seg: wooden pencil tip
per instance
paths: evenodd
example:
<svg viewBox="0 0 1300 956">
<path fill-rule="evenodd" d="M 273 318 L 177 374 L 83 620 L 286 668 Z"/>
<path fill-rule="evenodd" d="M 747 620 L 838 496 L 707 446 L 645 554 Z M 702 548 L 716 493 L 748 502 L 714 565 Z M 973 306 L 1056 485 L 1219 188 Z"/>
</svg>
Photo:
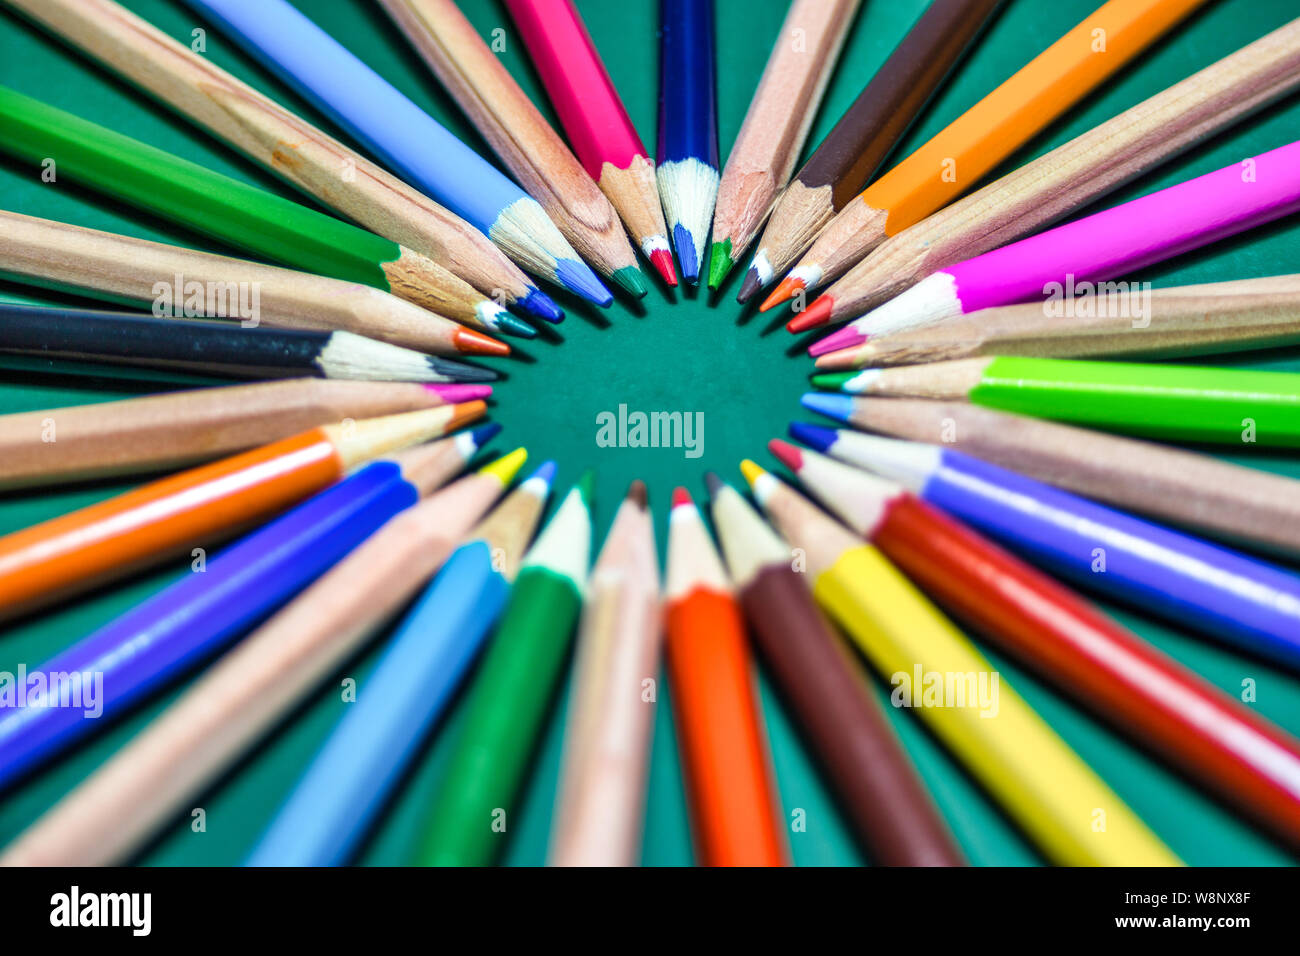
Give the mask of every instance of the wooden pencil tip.
<svg viewBox="0 0 1300 956">
<path fill-rule="evenodd" d="M 673 492 L 671 502 L 671 507 L 676 508 L 683 505 L 688 506 L 693 505 L 693 501 L 688 491 L 683 487 L 678 486 Z"/>
<path fill-rule="evenodd" d="M 789 332 L 797 334 L 828 323 L 831 319 L 834 306 L 834 298 L 827 294 L 823 294 L 805 309 L 789 321 L 786 326 Z"/>
<path fill-rule="evenodd" d="M 645 510 L 648 504 L 648 490 L 644 481 L 637 479 L 632 482 L 626 495 L 626 500 L 630 501 L 640 509 Z"/>
<path fill-rule="evenodd" d="M 783 278 L 775 289 L 769 295 L 760 306 L 760 311 L 765 312 L 793 298 L 804 288 L 804 284 L 801 280 L 790 277 Z"/>
</svg>

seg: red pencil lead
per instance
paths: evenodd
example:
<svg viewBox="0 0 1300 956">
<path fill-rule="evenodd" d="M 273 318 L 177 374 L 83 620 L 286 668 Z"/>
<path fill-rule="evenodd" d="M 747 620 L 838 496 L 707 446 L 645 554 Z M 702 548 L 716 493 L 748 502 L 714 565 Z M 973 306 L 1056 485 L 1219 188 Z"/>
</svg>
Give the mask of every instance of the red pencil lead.
<svg viewBox="0 0 1300 956">
<path fill-rule="evenodd" d="M 676 487 L 673 493 L 670 505 L 674 508 L 684 505 L 693 505 L 693 501 L 688 491 L 682 487 Z"/>
<path fill-rule="evenodd" d="M 824 293 L 804 310 L 789 321 L 786 326 L 789 332 L 797 334 L 830 322 L 834 304 L 834 298 Z"/>
<path fill-rule="evenodd" d="M 679 284 L 671 252 L 666 249 L 654 249 L 647 257 L 669 286 L 675 287 Z"/>
<path fill-rule="evenodd" d="M 771 439 L 768 444 L 768 449 L 778 460 L 792 471 L 797 473 L 802 466 L 803 458 L 801 450 L 785 441 L 778 439 Z"/>
</svg>

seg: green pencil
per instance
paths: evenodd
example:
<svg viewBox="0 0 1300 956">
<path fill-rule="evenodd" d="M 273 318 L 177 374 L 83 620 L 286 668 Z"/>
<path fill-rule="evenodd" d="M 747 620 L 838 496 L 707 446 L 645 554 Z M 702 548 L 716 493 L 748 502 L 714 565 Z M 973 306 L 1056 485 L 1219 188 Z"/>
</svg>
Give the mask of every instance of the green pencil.
<svg viewBox="0 0 1300 956">
<path fill-rule="evenodd" d="M 465 723 L 432 805 L 429 825 L 415 862 L 430 866 L 485 866 L 494 862 L 514 821 L 514 802 L 564 664 L 567 649 L 579 615 L 588 568 L 592 536 L 591 503 L 594 475 L 589 471 L 580 478 L 526 556 L 501 623 L 467 695 Z"/>
<path fill-rule="evenodd" d="M 0 151 L 42 166 L 42 173 L 58 183 L 63 176 L 254 255 L 297 270 L 360 283 L 387 291 L 447 318 L 490 331 L 532 336 L 535 330 L 432 259 L 344 221 L 221 174 L 0 85 Z"/>
<path fill-rule="evenodd" d="M 1011 357 L 979 358 L 812 376 L 814 386 L 855 394 L 956 400 L 1012 412 L 1130 434 L 1179 441 L 1300 448 L 1300 374 L 1197 366 Z"/>
</svg>

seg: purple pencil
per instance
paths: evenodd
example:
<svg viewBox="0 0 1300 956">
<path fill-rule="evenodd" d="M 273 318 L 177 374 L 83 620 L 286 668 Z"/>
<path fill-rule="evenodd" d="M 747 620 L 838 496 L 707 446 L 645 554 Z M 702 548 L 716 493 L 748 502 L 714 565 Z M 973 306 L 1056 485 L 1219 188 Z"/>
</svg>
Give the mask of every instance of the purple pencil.
<svg viewBox="0 0 1300 956">
<path fill-rule="evenodd" d="M 1278 566 L 1104 506 L 946 447 L 796 424 L 790 433 L 811 447 L 896 480 L 923 499 L 995 539 L 1040 567 L 1102 595 L 1166 618 L 1293 669 L 1300 669 L 1300 577 Z M 841 421 L 850 421 L 859 398 L 827 393 L 809 393 L 803 400 L 805 407 Z"/>
<path fill-rule="evenodd" d="M 808 351 L 815 356 L 860 344 L 871 337 L 933 325 L 978 310 L 1087 290 L 1084 284 L 1112 280 L 1140 268 L 1261 225 L 1300 210 L 1300 141 L 1057 227 L 935 272 L 902 294 L 815 343 Z"/>
</svg>

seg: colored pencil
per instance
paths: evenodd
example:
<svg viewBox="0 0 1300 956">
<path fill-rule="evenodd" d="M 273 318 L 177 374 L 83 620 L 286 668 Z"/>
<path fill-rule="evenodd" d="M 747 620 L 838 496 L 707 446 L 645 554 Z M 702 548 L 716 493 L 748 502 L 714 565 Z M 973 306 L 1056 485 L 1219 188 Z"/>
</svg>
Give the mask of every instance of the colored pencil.
<svg viewBox="0 0 1300 956">
<path fill-rule="evenodd" d="M 834 302 L 831 318 L 858 315 L 898 294 L 931 273 L 1030 235 L 1183 153 L 1188 148 L 1235 125 L 1295 90 L 1300 83 L 1300 18 L 1267 35 L 913 225 L 889 237 L 825 291 Z M 802 331 L 821 321 L 801 314 L 789 323 L 790 331 Z"/>
<path fill-rule="evenodd" d="M 664 603 L 665 649 L 694 836 L 700 862 L 708 866 L 784 866 L 789 862 L 789 849 L 771 769 L 768 745 L 759 714 L 755 676 L 743 620 L 717 552 L 695 504 L 683 487 L 674 491 L 669 521 L 668 553 Z"/>
<path fill-rule="evenodd" d="M 597 271 L 639 298 L 648 291 L 627 237 L 613 205 L 451 0 L 382 0 L 385 9 L 510 172 L 540 204 L 564 236 Z"/>
<path fill-rule="evenodd" d="M 854 460 L 904 485 L 919 497 L 1004 544 L 1039 566 L 1069 579 L 1088 590 L 1206 634 L 1218 641 L 1290 668 L 1300 667 L 1300 576 L 1274 564 L 1105 506 L 954 450 L 875 436 L 845 435 L 845 445 L 857 449 Z"/>
<path fill-rule="evenodd" d="M 1300 844 L 1300 742 L 1123 627 L 1066 588 L 982 536 L 890 482 L 830 458 L 774 440 L 770 451 L 851 529 L 874 544 L 924 591 L 998 646 L 1044 676 L 1139 744 L 1156 750 L 1202 786 L 1214 792 L 1295 846 Z M 790 433 L 814 448 L 832 449 L 841 441 L 835 431 L 795 423 Z M 844 460 L 852 462 L 855 445 L 850 434 L 844 444 Z"/>
<path fill-rule="evenodd" d="M 934 0 L 787 186 L 774 200 L 771 214 L 736 299 L 742 303 L 783 274 L 811 244 L 819 232 L 872 179 L 998 9 L 1003 0 Z"/>
<path fill-rule="evenodd" d="M 286 0 L 186 0 L 188 5 L 211 19 L 237 40 L 246 51 L 403 178 L 484 233 L 523 268 L 604 307 L 610 303 L 609 293 L 577 254 L 537 202 Z"/>
<path fill-rule="evenodd" d="M 565 742 L 552 827 L 549 863 L 561 866 L 632 866 L 638 861 L 659 666 L 660 630 L 659 587 L 652 521 L 644 483 L 635 481 L 622 502 L 590 576 L 577 642 L 572 697 L 566 722 Z"/>
<path fill-rule="evenodd" d="M 547 3 L 536 0 L 508 0 L 507 5 L 580 164 L 613 206 L 641 250 L 669 286 L 676 286 L 677 280 L 654 175 L 654 165 L 640 139 L 572 2 Z M 403 0 L 407 3 L 426 3 L 430 0 Z M 436 0 L 450 7 L 450 0 Z"/>
<path fill-rule="evenodd" d="M 12 0 L 10 6 L 154 97 L 181 115 L 329 207 L 373 232 L 431 258 L 490 297 L 518 305 L 540 317 L 557 322 L 563 313 L 478 229 L 361 155 L 309 124 L 111 0 Z"/>
<path fill-rule="evenodd" d="M 447 359 L 428 355 L 344 331 L 331 332 L 264 328 L 243 328 L 227 322 L 180 319 L 161 319 L 135 313 L 47 306 L 28 306 L 0 302 L 0 353 L 168 369 L 246 379 L 262 379 L 307 376 L 337 379 L 442 383 L 495 381 L 496 372 Z"/>
<path fill-rule="evenodd" d="M 0 150 L 37 165 L 47 157 L 58 157 L 58 172 L 90 188 L 125 201 L 257 257 L 266 258 L 290 268 L 373 286 L 437 313 L 494 332 L 535 336 L 535 330 L 430 258 L 333 217 L 223 175 L 5 87 L 0 87 Z"/>
<path fill-rule="evenodd" d="M 721 176 L 713 220 L 708 279 L 710 288 L 716 290 L 758 232 L 778 194 L 789 182 L 845 39 L 859 7 L 859 0 L 792 0 Z"/>
<path fill-rule="evenodd" d="M 232 457 L 184 471 L 94 504 L 0 537 L 0 619 L 11 618 L 138 571 L 153 564 L 231 536 L 250 525 L 270 517 L 342 477 L 350 468 L 384 453 L 442 435 L 484 414 L 484 402 L 474 401 L 458 405 L 322 426 Z"/>
<path fill-rule="evenodd" d="M 314 427 L 349 419 L 357 420 L 485 398 L 491 393 L 489 387 L 295 380 L 183 391 L 91 404 L 0 415 L 0 491 L 177 468 L 262 445 Z"/>
<path fill-rule="evenodd" d="M 717 127 L 714 0 L 661 0 L 660 91 L 656 179 L 665 217 L 684 279 L 693 284 L 698 283 L 719 184 Z"/>
<path fill-rule="evenodd" d="M 0 703 L 0 788 L 51 759 L 74 742 L 111 724 L 172 679 L 211 659 L 321 575 L 392 517 L 449 480 L 500 427 L 489 425 L 372 462 L 205 561 L 201 574 L 191 572 L 56 655 L 31 673 L 102 675 L 103 687 L 96 720 L 87 720 L 81 711 L 64 707 L 44 707 L 30 692 L 23 705 Z"/>
<path fill-rule="evenodd" d="M 1099 8 L 847 204 L 822 231 L 798 263 L 761 306 L 765 310 L 838 277 L 887 238 L 924 219 L 972 188 L 990 171 L 1155 42 L 1207 0 L 1109 0 Z"/>
<path fill-rule="evenodd" d="M 904 365 L 981 356 L 1012 355 L 1059 358 L 1141 357 L 1172 357 L 1278 347 L 1300 342 L 1300 274 L 1197 285 L 1104 293 L 1074 299 L 1068 313 L 1053 314 L 1039 302 L 984 309 L 946 322 L 940 326 L 872 338 L 858 346 L 823 354 L 816 359 L 817 368 L 829 371 L 881 366 Z"/>
<path fill-rule="evenodd" d="M 487 866 L 499 858 L 504 840 L 519 817 L 519 793 L 554 698 L 583 601 L 591 550 L 593 473 L 587 472 L 570 492 L 525 558 L 497 633 L 492 639 L 465 699 L 463 725 L 429 811 L 419 862 L 431 866 Z"/>
<path fill-rule="evenodd" d="M 1300 210 L 1300 145 L 1299 141 L 1015 242 L 938 271 L 842 329 L 813 344 L 809 351 L 813 356 L 860 344 L 871 336 L 933 325 L 982 309 L 1038 299 L 1064 306 L 1070 288 L 1095 288 L 1096 284 L 1262 225 Z M 808 308 L 833 318 L 834 298 Z"/>
<path fill-rule="evenodd" d="M 958 866 L 966 863 L 960 849 L 881 709 L 850 650 L 830 628 L 814 604 L 804 575 L 793 570 L 790 550 L 735 490 L 708 472 L 713 521 L 756 646 L 825 768 L 854 828 L 873 862 L 889 866 Z"/>
<path fill-rule="evenodd" d="M 1300 557 L 1300 481 L 1175 448 L 959 403 L 898 399 L 854 400 L 846 422 L 856 428 L 916 441 L 951 444 L 968 454 L 1087 497 L 1232 542 L 1247 542 L 1254 548 Z"/>
<path fill-rule="evenodd" d="M 1052 862 L 1067 865 L 1178 865 L 1180 861 L 1009 685 L 1000 675 L 993 694 L 993 666 L 876 548 L 860 540 L 750 460 L 741 466 L 761 506 L 786 540 L 806 553 L 807 572 L 815 598 L 861 649 L 878 673 L 894 685 L 894 699 L 917 710 L 918 716 Z M 959 675 L 968 685 L 984 675 L 988 699 L 975 706 L 945 699 L 937 706 L 924 700 L 923 687 L 931 690 L 936 673 L 948 684 L 948 675 Z M 1105 830 L 1093 827 L 1098 809 L 1105 814 Z"/>
<path fill-rule="evenodd" d="M 982 406 L 1101 429 L 1174 441 L 1285 447 L 1300 447 L 1300 373 L 1178 365 L 1072 360 L 1024 357 L 969 358 L 923 365 L 813 375 L 813 385 L 855 394 L 966 400 Z"/>
<path fill-rule="evenodd" d="M 544 508 L 556 466 L 548 461 L 509 495 L 468 534 L 398 625 L 357 702 L 346 710 L 246 860 L 248 866 L 337 866 L 349 862 L 420 750 L 432 727 L 443 713 L 507 601 L 516 570 Z"/>
<path fill-rule="evenodd" d="M 216 663 L 143 731 L 32 825 L 0 854 L 0 865 L 113 865 L 128 860 L 191 800 L 211 785 L 350 657 L 419 590 L 491 504 L 522 463 L 522 448 L 395 516 Z"/>
<path fill-rule="evenodd" d="M 90 229 L 0 210 L 0 272 L 33 284 L 88 293 L 103 299 L 151 306 L 154 316 L 219 317 L 275 327 L 351 332 L 395 344 L 444 355 L 467 354 L 507 355 L 511 349 L 504 343 L 369 286 Z"/>
</svg>

